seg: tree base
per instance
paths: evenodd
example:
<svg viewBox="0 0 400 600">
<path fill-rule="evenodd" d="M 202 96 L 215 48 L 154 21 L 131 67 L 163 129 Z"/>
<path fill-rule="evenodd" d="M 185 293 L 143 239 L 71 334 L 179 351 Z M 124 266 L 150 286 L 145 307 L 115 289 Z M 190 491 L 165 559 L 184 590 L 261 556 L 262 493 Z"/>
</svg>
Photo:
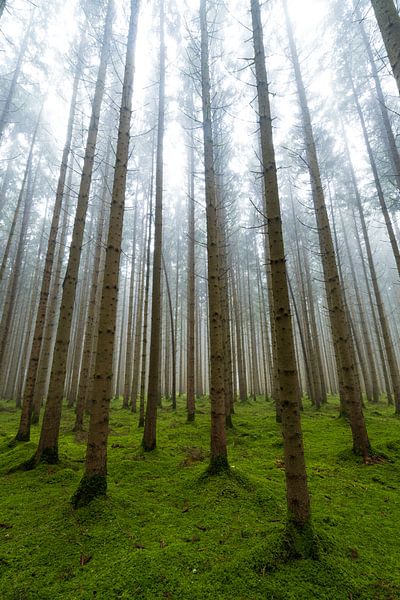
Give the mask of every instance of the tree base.
<svg viewBox="0 0 400 600">
<path fill-rule="evenodd" d="M 144 439 L 143 439 L 141 444 L 144 451 L 146 452 L 150 452 L 156 449 L 156 440 L 152 441 L 149 443 Z"/>
<path fill-rule="evenodd" d="M 195 420 L 195 413 L 188 413 L 187 416 L 187 422 L 194 422 Z"/>
<path fill-rule="evenodd" d="M 227 429 L 233 429 L 233 423 L 231 414 L 227 415 L 226 414 L 225 424 Z"/>
<path fill-rule="evenodd" d="M 39 415 L 35 414 L 32 414 L 31 420 L 31 424 L 33 425 L 37 425 L 39 422 Z"/>
<path fill-rule="evenodd" d="M 289 521 L 286 527 L 283 537 L 283 552 L 285 560 L 306 559 L 318 560 L 320 554 L 318 541 L 313 531 L 311 523 L 308 523 L 304 525 L 299 525 Z"/>
<path fill-rule="evenodd" d="M 77 490 L 71 499 L 71 504 L 75 509 L 86 506 L 93 500 L 98 497 L 105 496 L 107 489 L 107 480 L 105 475 L 99 475 L 98 474 L 90 476 L 84 475 L 80 482 Z"/>
<path fill-rule="evenodd" d="M 210 463 L 206 471 L 205 476 L 212 476 L 230 472 L 230 468 L 227 456 L 225 455 L 221 455 L 219 456 L 211 458 Z"/>
<path fill-rule="evenodd" d="M 28 432 L 18 432 L 15 437 L 13 441 L 18 442 L 29 442 L 30 440 L 30 433 Z"/>
</svg>

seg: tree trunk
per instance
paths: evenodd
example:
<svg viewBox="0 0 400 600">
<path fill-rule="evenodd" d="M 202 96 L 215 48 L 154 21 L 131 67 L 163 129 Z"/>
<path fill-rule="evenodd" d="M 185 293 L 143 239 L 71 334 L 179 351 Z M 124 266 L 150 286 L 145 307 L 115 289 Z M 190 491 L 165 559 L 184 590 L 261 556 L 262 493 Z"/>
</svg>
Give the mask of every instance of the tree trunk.
<svg viewBox="0 0 400 600">
<path fill-rule="evenodd" d="M 343 291 L 341 287 L 330 226 L 321 179 L 313 131 L 295 43 L 287 8 L 287 2 L 284 0 L 284 5 L 290 49 L 294 68 L 302 119 L 302 123 L 306 148 L 306 154 L 311 184 L 314 207 L 318 231 L 319 242 L 330 321 L 338 371 L 338 377 L 341 384 L 341 392 L 343 404 L 349 418 L 353 440 L 353 451 L 362 456 L 366 460 L 370 452 L 370 445 L 362 411 L 362 400 L 356 368 L 356 361 L 350 326 L 346 312 Z"/>
<path fill-rule="evenodd" d="M 109 413 L 109 408 L 112 392 L 112 359 L 114 352 L 121 244 L 125 201 L 125 195 L 129 153 L 129 143 L 131 118 L 138 16 L 140 0 L 131 0 L 131 9 L 124 75 L 116 151 L 115 171 L 113 184 L 104 273 L 100 311 L 94 383 L 90 415 L 87 450 L 84 475 L 72 500 L 75 507 L 87 504 L 95 497 L 106 494 L 107 482 L 107 448 Z"/>
<path fill-rule="evenodd" d="M 58 462 L 58 441 L 63 399 L 67 369 L 67 360 L 71 331 L 84 232 L 94 164 L 101 107 L 105 88 L 105 83 L 112 29 L 113 13 L 113 1 L 109 0 L 103 36 L 100 60 L 87 139 L 83 166 L 68 262 L 62 289 L 62 297 L 50 378 L 49 387 L 38 447 L 34 459 L 35 465 L 41 461 L 52 463 Z"/>
<path fill-rule="evenodd" d="M 279 195 L 272 129 L 272 121 L 269 98 L 269 93 L 259 0 L 251 0 L 251 8 L 256 82 L 257 88 L 259 122 L 260 130 L 261 154 L 265 204 L 264 211 L 267 218 L 270 266 L 277 349 L 276 355 L 280 392 L 279 398 L 282 417 L 282 428 L 284 448 L 287 504 L 289 525 L 296 531 L 303 531 L 310 543 L 304 545 L 305 552 L 310 555 L 314 551 L 311 530 L 311 514 L 302 436 L 297 387 L 297 375 L 286 269 Z"/>
<path fill-rule="evenodd" d="M 164 30 L 164 0 L 160 0 L 160 49 L 159 82 L 158 120 L 157 139 L 156 164 L 155 201 L 155 218 L 153 264 L 152 285 L 151 324 L 148 392 L 143 439 L 142 444 L 145 451 L 150 451 L 156 448 L 156 435 L 157 407 L 161 402 L 160 385 L 160 361 L 161 339 L 161 310 L 162 306 L 161 287 L 162 245 L 163 183 L 163 154 L 165 110 L 165 53 Z"/>
<path fill-rule="evenodd" d="M 211 413 L 211 457 L 209 469 L 209 473 L 218 473 L 229 469 L 226 440 L 225 427 L 224 361 L 222 319 L 221 293 L 219 278 L 220 270 L 219 227 L 216 184 L 214 165 L 214 150 L 211 105 L 211 88 L 209 68 L 209 36 L 207 18 L 207 0 L 200 1 L 201 55 L 201 84 L 203 128 L 205 182 L 206 212 L 207 231 L 208 289 L 210 340 L 210 391 Z"/>
<path fill-rule="evenodd" d="M 400 93 L 400 18 L 393 0 L 371 0 L 377 21 L 384 43 L 394 76 Z"/>
<path fill-rule="evenodd" d="M 55 253 L 57 236 L 64 192 L 73 132 L 78 90 L 82 66 L 78 57 L 78 62 L 76 66 L 71 99 L 66 139 L 63 151 L 52 219 L 49 236 L 41 287 L 32 345 L 23 400 L 23 404 L 19 428 L 16 437 L 17 441 L 30 441 L 30 428 L 34 389 L 36 379 L 46 315 L 49 293 Z M 82 36 L 78 53 L 80 58 L 83 49 L 84 37 Z"/>
</svg>

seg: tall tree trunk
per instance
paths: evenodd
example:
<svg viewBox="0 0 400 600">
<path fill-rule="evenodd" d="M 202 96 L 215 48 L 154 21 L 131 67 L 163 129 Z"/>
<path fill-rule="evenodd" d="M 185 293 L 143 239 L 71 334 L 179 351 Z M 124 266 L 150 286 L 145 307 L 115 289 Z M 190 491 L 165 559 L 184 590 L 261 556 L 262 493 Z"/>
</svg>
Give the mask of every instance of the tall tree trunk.
<svg viewBox="0 0 400 600">
<path fill-rule="evenodd" d="M 349 418 L 353 440 L 353 451 L 366 459 L 370 452 L 370 445 L 362 409 L 362 398 L 356 370 L 356 360 L 351 331 L 346 312 L 343 291 L 341 287 L 329 220 L 327 211 L 320 173 L 312 125 L 296 47 L 287 8 L 287 0 L 284 0 L 284 5 L 290 49 L 294 69 L 301 112 L 307 159 L 317 226 L 327 300 L 332 334 L 338 370 L 338 376 L 341 386 L 342 401 Z"/>
<path fill-rule="evenodd" d="M 33 463 L 37 464 L 41 461 L 52 463 L 58 462 L 58 441 L 63 399 L 67 369 L 67 360 L 80 262 L 87 210 L 91 185 L 102 101 L 104 94 L 109 51 L 112 31 L 113 11 L 113 0 L 109 0 L 104 29 L 99 66 L 86 145 L 83 167 L 67 267 L 62 289 L 62 297 L 50 378 L 50 382 L 38 446 Z"/>
<path fill-rule="evenodd" d="M 207 236 L 209 324 L 210 332 L 210 391 L 211 413 L 211 456 L 209 469 L 210 473 L 218 473 L 229 469 L 226 440 L 225 427 L 224 361 L 221 294 L 219 278 L 220 270 L 219 225 L 216 183 L 214 164 L 214 149 L 211 104 L 211 88 L 209 66 L 209 36 L 207 18 L 207 0 L 200 1 L 201 55 L 201 84 L 203 127 L 205 182 Z"/>
<path fill-rule="evenodd" d="M 195 209 L 194 186 L 194 138 L 192 130 L 191 132 L 189 144 L 189 158 L 188 191 L 187 199 L 188 207 L 188 226 L 187 249 L 187 344 L 186 369 L 187 377 L 186 381 L 187 393 L 187 419 L 189 422 L 194 421 L 195 417 L 195 330 L 196 326 L 195 317 L 196 290 L 195 273 Z"/>
<path fill-rule="evenodd" d="M 84 39 L 82 35 L 78 53 L 78 60 L 75 71 L 69 114 L 66 139 L 63 151 L 52 218 L 49 235 L 44 269 L 41 286 L 38 309 L 36 317 L 33 339 L 26 380 L 21 417 L 18 431 L 16 437 L 17 441 L 30 441 L 30 428 L 34 389 L 36 379 L 46 315 L 50 285 L 55 254 L 57 235 L 64 193 L 68 162 L 71 146 L 77 101 L 78 87 L 81 76 L 82 66 L 80 58 L 84 43 Z"/>
<path fill-rule="evenodd" d="M 264 212 L 267 218 L 269 253 L 277 348 L 276 356 L 280 391 L 279 399 L 281 408 L 284 448 L 287 502 L 289 524 L 297 531 L 304 531 L 311 544 L 304 544 L 305 554 L 312 554 L 314 550 L 312 540 L 308 534 L 311 530 L 311 514 L 301 427 L 300 412 L 297 389 L 298 385 L 286 268 L 279 195 L 272 128 L 272 119 L 269 98 L 269 90 L 265 60 L 262 23 L 260 12 L 259 0 L 251 0 L 251 8 L 256 82 L 257 90 L 262 166 L 265 200 Z"/>
<path fill-rule="evenodd" d="M 158 120 L 157 139 L 156 163 L 155 202 L 155 218 L 153 264 L 152 285 L 151 324 L 148 392 L 143 439 L 142 444 L 145 451 L 150 451 L 156 448 L 156 435 L 157 407 L 161 402 L 160 385 L 160 361 L 161 339 L 161 311 L 162 307 L 161 284 L 162 250 L 162 224 L 163 202 L 163 156 L 165 109 L 165 52 L 164 29 L 164 0 L 160 0 L 160 50 Z"/>
<path fill-rule="evenodd" d="M 116 152 L 115 171 L 113 184 L 104 273 L 100 311 L 95 373 L 89 425 L 88 441 L 84 475 L 72 500 L 75 507 L 87 504 L 95 497 L 106 494 L 107 482 L 107 448 L 109 413 L 109 408 L 112 392 L 112 359 L 114 352 L 121 246 L 129 152 L 129 139 L 131 119 L 138 16 L 140 0 L 131 0 L 131 9 L 122 95 Z"/>
</svg>

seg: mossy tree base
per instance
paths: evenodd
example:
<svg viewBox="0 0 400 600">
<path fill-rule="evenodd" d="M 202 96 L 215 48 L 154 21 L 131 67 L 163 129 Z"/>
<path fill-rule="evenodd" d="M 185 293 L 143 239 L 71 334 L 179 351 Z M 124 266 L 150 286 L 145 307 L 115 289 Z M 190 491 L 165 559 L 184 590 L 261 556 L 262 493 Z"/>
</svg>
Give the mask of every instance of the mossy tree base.
<svg viewBox="0 0 400 600">
<path fill-rule="evenodd" d="M 195 413 L 188 413 L 187 418 L 187 422 L 190 423 L 195 421 Z"/>
<path fill-rule="evenodd" d="M 230 473 L 230 468 L 227 456 L 225 455 L 219 455 L 221 456 L 211 457 L 209 465 L 204 475 L 205 477 L 223 474 Z"/>
<path fill-rule="evenodd" d="M 142 440 L 142 447 L 145 452 L 150 452 L 156 449 L 156 441 L 154 441 L 150 443 L 148 443 L 144 440 Z"/>
<path fill-rule="evenodd" d="M 107 480 L 105 475 L 96 474 L 91 476 L 85 475 L 80 482 L 77 490 L 71 499 L 71 504 L 75 509 L 86 506 L 97 497 L 105 496 L 107 489 Z"/>
<path fill-rule="evenodd" d="M 18 432 L 14 438 L 15 442 L 29 442 L 30 440 L 30 433 L 22 432 Z"/>
<path fill-rule="evenodd" d="M 226 416 L 226 428 L 231 429 L 233 429 L 233 423 L 231 414 L 230 414 Z"/>
<path fill-rule="evenodd" d="M 318 540 L 314 533 L 311 523 L 308 523 L 304 525 L 299 525 L 289 520 L 284 532 L 282 543 L 283 558 L 288 561 L 299 559 L 309 559 L 318 560 L 320 555 Z"/>
</svg>

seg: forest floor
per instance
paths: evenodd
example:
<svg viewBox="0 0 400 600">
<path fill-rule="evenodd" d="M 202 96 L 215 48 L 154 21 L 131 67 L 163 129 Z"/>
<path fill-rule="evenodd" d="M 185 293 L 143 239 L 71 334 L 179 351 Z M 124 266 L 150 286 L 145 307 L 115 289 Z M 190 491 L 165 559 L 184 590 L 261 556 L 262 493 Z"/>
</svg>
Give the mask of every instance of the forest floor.
<svg viewBox="0 0 400 600">
<path fill-rule="evenodd" d="M 85 433 L 76 438 L 72 431 L 74 411 L 65 409 L 60 444 L 61 463 L 55 466 L 40 465 L 35 471 L 7 473 L 9 469 L 31 456 L 38 436 L 38 426 L 33 429 L 32 441 L 10 449 L 7 444 L 16 432 L 19 414 L 10 403 L 0 402 L 0 600 L 112 599 L 237 600 L 351 600 L 400 599 L 400 421 L 393 416 L 393 409 L 382 404 L 366 407 L 366 419 L 373 448 L 387 456 L 383 463 L 365 466 L 349 452 L 351 441 L 348 425 L 337 417 L 337 403 L 333 400 L 318 413 L 307 405 L 302 418 L 315 530 L 321 541 L 321 559 L 281 562 L 278 543 L 285 519 L 284 477 L 281 434 L 274 418 L 273 404 L 261 399 L 236 406 L 233 430 L 229 432 L 229 457 L 233 472 L 240 475 L 200 479 L 208 463 L 209 421 L 207 400 L 198 401 L 196 423 L 186 424 L 183 399 L 174 413 L 166 403 L 159 415 L 158 449 L 145 455 L 140 446 L 141 432 L 137 427 L 137 416 L 120 408 L 121 402 L 113 402 L 109 443 L 109 496 L 75 512 L 69 502 L 82 474 L 85 449 Z"/>
</svg>

